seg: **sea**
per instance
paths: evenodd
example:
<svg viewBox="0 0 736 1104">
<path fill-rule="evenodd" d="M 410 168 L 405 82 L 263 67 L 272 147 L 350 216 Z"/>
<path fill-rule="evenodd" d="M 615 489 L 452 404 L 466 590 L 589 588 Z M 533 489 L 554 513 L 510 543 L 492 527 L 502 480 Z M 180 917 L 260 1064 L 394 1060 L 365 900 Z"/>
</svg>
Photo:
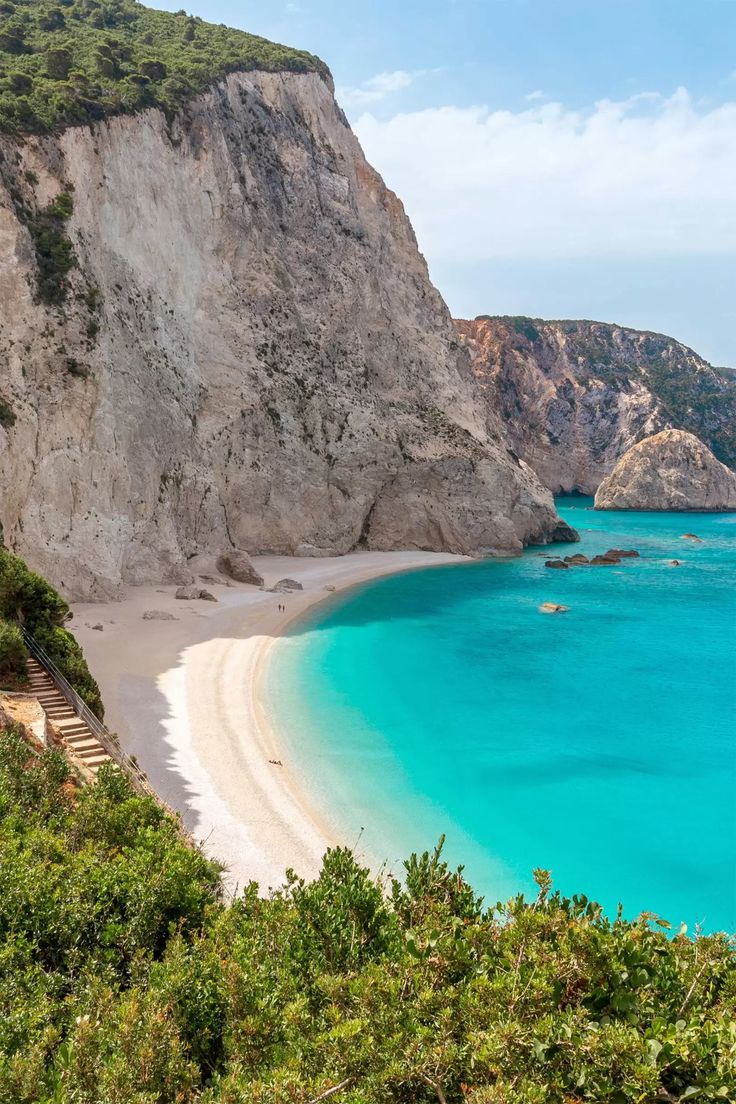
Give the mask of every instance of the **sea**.
<svg viewBox="0 0 736 1104">
<path fill-rule="evenodd" d="M 433 847 L 443 835 L 446 861 L 465 867 L 465 876 L 490 905 L 521 892 L 534 896 L 533 869 L 550 870 L 554 886 L 566 895 L 583 894 L 614 916 L 620 903 L 629 919 L 646 910 L 669 922 L 673 930 L 736 931 L 736 514 L 597 512 L 586 497 L 558 498 L 558 512 L 580 532 L 580 544 L 528 549 L 521 556 L 431 567 L 377 579 L 326 600 L 295 624 L 275 648 L 266 679 L 267 703 L 290 766 L 300 774 L 318 816 L 370 866 L 401 876 L 403 858 Z M 589 557 L 612 548 L 636 549 L 641 555 L 612 566 L 547 569 L 545 559 L 581 552 Z M 565 613 L 541 614 L 545 601 L 566 605 Z"/>
</svg>

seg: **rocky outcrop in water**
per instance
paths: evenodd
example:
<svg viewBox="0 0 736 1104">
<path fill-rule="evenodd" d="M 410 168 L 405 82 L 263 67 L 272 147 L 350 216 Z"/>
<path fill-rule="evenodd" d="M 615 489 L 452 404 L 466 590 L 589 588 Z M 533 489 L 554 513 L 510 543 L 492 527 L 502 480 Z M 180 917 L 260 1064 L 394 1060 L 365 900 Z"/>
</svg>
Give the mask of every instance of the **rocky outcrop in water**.
<svg viewBox="0 0 736 1104">
<path fill-rule="evenodd" d="M 678 430 L 666 430 L 639 443 L 627 452 L 599 488 L 595 497 L 595 509 L 622 510 L 711 511 L 736 511 L 736 474 L 718 461 L 710 450 L 694 435 Z"/>
<path fill-rule="evenodd" d="M 557 521 L 551 497 L 508 443 L 498 414 L 485 402 L 442 299 L 432 285 L 401 203 L 367 163 L 325 80 L 316 73 L 235 73 L 172 118 L 155 109 L 23 141 L 4 138 L 0 144 L 0 516 L 7 544 L 72 597 L 114 596 L 122 583 L 186 581 L 193 556 L 220 553 L 224 544 L 253 553 L 317 555 L 354 549 L 425 548 L 465 553 L 508 552 L 552 537 Z"/>
<path fill-rule="evenodd" d="M 492 408 L 502 414 L 514 451 L 535 470 L 542 482 L 554 492 L 575 490 L 592 495 L 620 458 L 635 443 L 670 426 L 696 433 L 725 464 L 736 465 L 736 372 L 714 368 L 687 347 L 662 335 L 599 322 L 480 317 L 473 321 L 455 321 L 461 341 L 471 354 L 474 369 Z"/>
</svg>

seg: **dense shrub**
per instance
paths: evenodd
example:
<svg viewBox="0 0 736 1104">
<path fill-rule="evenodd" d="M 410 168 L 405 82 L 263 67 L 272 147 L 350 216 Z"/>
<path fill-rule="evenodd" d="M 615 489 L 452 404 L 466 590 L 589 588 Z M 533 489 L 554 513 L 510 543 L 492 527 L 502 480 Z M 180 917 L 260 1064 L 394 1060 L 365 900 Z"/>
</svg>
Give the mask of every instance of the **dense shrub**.
<svg viewBox="0 0 736 1104">
<path fill-rule="evenodd" d="M 536 872 L 540 896 L 487 909 L 438 851 L 412 859 L 390 895 L 343 849 L 328 851 L 320 877 L 309 885 L 291 876 L 283 889 L 260 899 L 253 884 L 230 905 L 222 900 L 216 867 L 183 842 L 174 823 L 149 799 L 136 796 L 113 767 L 104 767 L 95 786 L 79 791 L 68 785 L 68 767 L 56 752 L 35 758 L 15 733 L 0 735 L 0 1100 L 20 1104 L 57 1101 L 78 1104 L 301 1104 L 321 1098 L 348 1104 L 625 1104 L 630 1101 L 730 1101 L 736 1092 L 735 977 L 733 944 L 724 936 L 670 935 L 653 918 L 607 920 L 584 896 L 568 900 L 551 892 L 548 874 Z"/>
<path fill-rule="evenodd" d="M 28 680 L 27 662 L 28 654 L 24 643 L 22 634 L 18 626 L 0 619 L 0 689 L 18 690 L 24 687 Z"/>
<path fill-rule="evenodd" d="M 15 4 L 0 4 L 0 131 L 44 133 L 66 125 L 83 124 L 114 114 L 135 111 L 154 104 L 172 112 L 232 70 L 315 71 L 328 78 L 326 66 L 313 56 L 222 25 L 213 25 L 181 12 L 173 13 L 148 9 L 133 0 L 70 0 L 62 5 L 35 0 L 15 0 Z"/>
<path fill-rule="evenodd" d="M 88 668 L 81 649 L 74 637 L 62 626 L 69 613 L 68 605 L 47 581 L 27 567 L 23 560 L 0 547 L 0 617 L 8 621 L 21 622 L 35 638 L 96 715 L 101 718 L 103 710 L 99 689 Z"/>
<path fill-rule="evenodd" d="M 62 193 L 56 200 L 27 219 L 27 224 L 34 246 L 38 272 L 37 279 L 38 298 L 49 305 L 59 305 L 64 301 L 68 288 L 67 274 L 77 265 L 74 248 L 64 226 L 72 212 L 72 199 L 70 193 Z"/>
</svg>

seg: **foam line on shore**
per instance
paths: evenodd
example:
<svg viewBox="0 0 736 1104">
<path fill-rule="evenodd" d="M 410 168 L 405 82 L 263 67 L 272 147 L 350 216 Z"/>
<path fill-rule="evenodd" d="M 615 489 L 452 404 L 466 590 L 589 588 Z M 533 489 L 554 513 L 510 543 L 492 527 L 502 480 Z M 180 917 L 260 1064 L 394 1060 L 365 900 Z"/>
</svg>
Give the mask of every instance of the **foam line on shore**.
<svg viewBox="0 0 736 1104">
<path fill-rule="evenodd" d="M 255 879 L 263 890 L 281 885 L 287 867 L 308 878 L 316 875 L 324 849 L 334 841 L 303 779 L 291 771 L 263 695 L 263 678 L 275 644 L 294 621 L 333 594 L 371 579 L 400 571 L 462 561 L 463 557 L 427 552 L 365 552 L 332 558 L 257 557 L 253 561 L 269 587 L 284 576 L 300 581 L 305 589 L 289 594 L 272 594 L 248 586 L 212 587 L 219 603 L 175 600 L 173 586 L 130 587 L 120 602 L 75 605 L 72 626 L 101 688 L 109 727 L 118 733 L 123 749 L 136 756 L 158 793 L 182 815 L 187 828 L 209 854 L 225 862 L 230 888 Z M 143 620 L 143 612 L 153 609 L 174 615 L 178 620 Z"/>
</svg>

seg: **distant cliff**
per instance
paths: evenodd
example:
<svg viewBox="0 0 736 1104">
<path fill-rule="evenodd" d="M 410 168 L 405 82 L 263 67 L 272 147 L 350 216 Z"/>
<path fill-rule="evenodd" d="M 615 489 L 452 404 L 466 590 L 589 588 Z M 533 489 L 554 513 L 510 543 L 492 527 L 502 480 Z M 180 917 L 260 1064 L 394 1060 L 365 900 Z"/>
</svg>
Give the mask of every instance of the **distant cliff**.
<svg viewBox="0 0 736 1104">
<path fill-rule="evenodd" d="M 635 443 L 666 428 L 681 428 L 698 436 L 726 465 L 736 465 L 736 372 L 714 368 L 686 346 L 666 336 L 604 323 L 581 321 L 545 321 L 531 318 L 482 316 L 473 321 L 455 321 L 462 344 L 470 351 L 474 370 L 485 391 L 489 407 L 501 414 L 516 453 L 534 469 L 543 483 L 553 491 L 578 490 L 591 495 L 620 458 Z"/>
<path fill-rule="evenodd" d="M 236 546 L 259 554 L 419 547 L 469 553 L 515 550 L 553 535 L 558 523 L 550 494 L 510 450 L 498 416 L 485 402 L 444 303 L 432 286 L 402 205 L 366 161 L 321 72 L 235 72 L 174 114 L 156 107 L 41 136 L 7 136 L 0 141 L 0 515 L 6 543 L 70 596 L 116 594 L 120 584 L 176 578 L 191 555 Z"/>
</svg>

